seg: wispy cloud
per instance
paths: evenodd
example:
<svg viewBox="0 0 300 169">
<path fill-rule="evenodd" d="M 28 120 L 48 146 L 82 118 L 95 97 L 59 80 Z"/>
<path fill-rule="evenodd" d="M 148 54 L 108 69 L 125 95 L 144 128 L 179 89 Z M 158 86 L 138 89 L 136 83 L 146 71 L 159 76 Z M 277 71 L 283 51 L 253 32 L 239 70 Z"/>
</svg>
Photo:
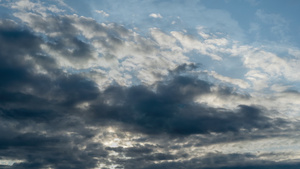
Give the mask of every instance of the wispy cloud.
<svg viewBox="0 0 300 169">
<path fill-rule="evenodd" d="M 108 17 L 110 15 L 102 10 L 95 10 L 95 12 L 100 14 L 104 16 L 104 17 Z"/>
</svg>

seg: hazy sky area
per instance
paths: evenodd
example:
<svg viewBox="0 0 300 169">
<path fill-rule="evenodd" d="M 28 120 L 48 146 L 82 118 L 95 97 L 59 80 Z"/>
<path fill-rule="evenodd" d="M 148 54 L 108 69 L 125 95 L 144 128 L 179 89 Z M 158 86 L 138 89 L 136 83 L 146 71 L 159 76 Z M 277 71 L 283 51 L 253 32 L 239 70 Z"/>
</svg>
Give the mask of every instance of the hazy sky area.
<svg viewBox="0 0 300 169">
<path fill-rule="evenodd" d="M 7 169 L 300 169 L 300 162 L 300 0 L 164 0 L 31 0 L 0 0 L 0 168 Z"/>
</svg>

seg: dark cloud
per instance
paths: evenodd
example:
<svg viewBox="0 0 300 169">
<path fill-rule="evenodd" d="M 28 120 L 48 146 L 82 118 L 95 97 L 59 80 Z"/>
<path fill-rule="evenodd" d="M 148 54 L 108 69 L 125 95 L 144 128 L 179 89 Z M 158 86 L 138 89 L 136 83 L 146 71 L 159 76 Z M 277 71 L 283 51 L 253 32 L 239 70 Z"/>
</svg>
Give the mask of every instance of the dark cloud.
<svg viewBox="0 0 300 169">
<path fill-rule="evenodd" d="M 200 67 L 202 65 L 200 64 L 191 63 L 189 64 L 184 63 L 184 64 L 177 66 L 174 70 L 170 70 L 170 73 L 176 75 L 177 75 L 183 72 L 184 73 L 188 71 L 196 69 Z"/>
<path fill-rule="evenodd" d="M 74 64 L 84 63 L 93 58 L 93 53 L 95 50 L 93 46 L 88 43 L 95 42 L 99 44 L 106 50 L 111 52 L 117 50 L 117 48 L 123 44 L 122 38 L 127 36 L 129 32 L 128 30 L 121 26 L 116 24 L 106 25 L 107 26 L 97 23 L 95 20 L 88 18 L 69 15 L 51 16 L 43 17 L 36 14 L 30 13 L 26 16 L 30 19 L 27 23 L 31 28 L 38 32 L 46 34 L 45 38 L 47 39 L 48 45 L 51 49 L 67 59 Z"/>
<path fill-rule="evenodd" d="M 55 62 L 47 56 L 41 55 L 42 51 L 39 45 L 47 43 L 39 37 L 35 35 L 28 30 L 16 27 L 13 22 L 8 21 L 4 21 L 5 25 L 1 25 L 0 30 L 0 49 L 0 73 L 1 77 L 0 86 L 0 118 L 3 123 L 0 127 L 1 134 L 0 145 L 1 152 L 0 157 L 4 159 L 21 160 L 25 162 L 15 164 L 9 168 L 44 168 L 48 166 L 55 168 L 91 168 L 96 167 L 98 161 L 94 157 L 103 158 L 108 155 L 100 143 L 92 146 L 88 142 L 91 137 L 95 134 L 92 130 L 86 128 L 81 120 L 73 116 L 76 112 L 74 106 L 78 103 L 96 98 L 99 92 L 94 82 L 77 75 L 68 75 L 58 68 Z M 45 74 L 40 74 L 33 68 L 37 65 L 45 69 L 49 73 Z M 82 152 L 81 146 L 86 146 Z M 32 57 L 28 60 L 26 57 Z M 69 132 L 74 134 L 66 134 Z"/>
<path fill-rule="evenodd" d="M 98 161 L 94 159 L 95 157 L 100 158 L 105 158 L 107 155 L 100 142 L 98 145 L 87 144 L 88 138 L 78 132 L 71 135 L 66 134 L 69 130 L 66 128 L 56 132 L 49 130 L 44 130 L 44 128 L 35 124 L 30 124 L 23 121 L 18 121 L 18 124 L 10 121 L 13 125 L 17 124 L 23 128 L 13 127 L 4 127 L 5 131 L 9 131 L 9 133 L 1 133 L 0 150 L 0 157 L 5 159 L 20 160 L 25 161 L 21 163 L 16 163 L 9 168 L 44 168 L 48 166 L 55 168 L 91 168 L 95 167 Z M 49 122 L 46 124 L 55 128 L 55 123 Z M 83 150 L 79 147 L 86 145 L 88 146 Z M 31 126 L 36 126 L 41 128 L 28 128 Z M 30 131 L 25 131 L 27 127 Z M 74 128 L 80 126 L 73 126 Z M 3 126 L 1 126 L 1 130 Z"/>
<path fill-rule="evenodd" d="M 80 168 L 80 169 L 97 167 L 98 163 L 109 164 L 113 163 L 107 159 L 110 152 L 115 152 L 131 158 L 127 159 L 116 158 L 113 160 L 127 168 L 199 168 L 197 159 L 181 162 L 165 162 L 188 157 L 188 153 L 175 154 L 157 151 L 161 147 L 150 143 L 138 145 L 131 147 L 105 147 L 103 143 L 96 142 L 93 140 L 102 128 L 108 125 L 115 127 L 126 127 L 121 131 L 144 134 L 148 137 L 164 136 L 165 140 L 183 138 L 195 134 L 201 134 L 208 137 L 212 132 L 224 134 L 233 133 L 241 135 L 245 132 L 250 132 L 254 129 L 262 130 L 275 128 L 286 122 L 283 120 L 270 118 L 265 113 L 266 109 L 262 107 L 241 105 L 234 110 L 210 107 L 193 101 L 199 96 L 212 93 L 212 88 L 219 87 L 206 81 L 181 73 L 198 67 L 193 64 L 180 66 L 172 72 L 172 76 L 150 86 L 142 85 L 127 87 L 111 85 L 101 92 L 95 82 L 82 75 L 65 73 L 58 65 L 57 61 L 40 46 L 45 45 L 56 51 L 70 60 L 80 58 L 84 60 L 92 57 L 93 48 L 77 36 L 77 30 L 74 26 L 75 21 L 68 18 L 52 17 L 49 21 L 54 27 L 48 27 L 49 23 L 32 15 L 34 28 L 46 31 L 44 35 L 37 34 L 25 26 L 21 27 L 11 21 L 3 20 L 0 25 L 0 121 L 0 159 L 24 160 L 7 168 L 17 169 L 44 168 L 51 167 L 57 169 Z M 119 43 L 118 36 L 125 36 L 128 32 L 120 26 L 113 25 L 115 31 L 98 25 L 92 29 L 105 30 L 108 40 L 104 42 L 114 46 Z M 217 94 L 224 96 L 241 95 L 226 87 L 220 87 Z M 236 155 L 225 158 L 221 157 L 213 157 L 215 161 L 206 165 L 211 165 L 233 158 L 238 161 L 245 156 Z M 62 33 L 61 38 L 52 38 L 48 33 L 58 33 Z M 78 105 L 89 102 L 89 107 L 82 109 Z M 80 22 L 86 21 L 87 25 L 95 23 L 87 19 L 81 19 Z M 150 140 L 139 138 L 135 140 L 142 143 Z M 179 145 L 172 145 L 174 149 L 180 149 Z M 162 163 L 153 165 L 153 161 Z M 70 47 L 75 50 L 70 52 Z M 38 72 L 41 68 L 43 73 Z"/>
<path fill-rule="evenodd" d="M 88 61 L 93 58 L 92 54 L 94 50 L 92 46 L 84 42 L 84 38 L 80 38 L 80 31 L 74 25 L 75 20 L 71 17 L 53 16 L 43 17 L 37 14 L 30 13 L 26 14 L 28 18 L 27 26 L 28 25 L 35 31 L 43 34 L 43 38 L 47 42 L 43 44 L 47 46 L 51 50 L 62 57 L 67 59 L 74 64 L 79 63 L 84 63 Z"/>
<path fill-rule="evenodd" d="M 156 149 L 161 147 L 157 146 L 151 145 L 147 144 L 149 145 L 142 145 L 144 146 L 139 145 L 135 145 L 135 147 L 127 148 L 120 147 L 110 148 L 112 147 L 106 148 L 106 150 L 111 151 L 118 152 L 116 153 L 122 154 L 129 158 L 125 160 L 118 157 L 115 158 L 117 159 L 114 159 L 117 163 L 118 164 L 125 167 L 126 168 L 142 168 L 145 166 L 149 166 L 155 162 L 164 162 L 168 160 L 175 160 L 181 158 L 185 158 L 189 156 L 186 154 L 178 154 L 174 155 L 169 153 L 158 153 Z"/>
<path fill-rule="evenodd" d="M 187 158 L 190 157 L 186 154 L 179 155 L 175 155 L 159 153 L 155 153 L 147 152 L 150 154 L 144 154 L 143 152 L 138 156 L 130 156 L 131 158 L 126 160 L 122 159 L 115 159 L 118 165 L 125 167 L 123 168 L 138 169 L 167 169 L 172 168 L 187 169 L 185 168 L 194 169 L 248 169 L 252 168 L 267 169 L 276 168 L 274 169 L 294 168 L 292 169 L 299 167 L 300 164 L 295 162 L 290 163 L 284 162 L 276 162 L 267 160 L 263 160 L 259 159 L 260 156 L 254 154 L 248 153 L 241 154 L 235 153 L 231 154 L 213 153 L 209 153 L 204 156 L 195 158 Z M 124 148 L 123 151 L 127 151 Z M 157 163 L 152 163 L 155 161 Z"/>
<path fill-rule="evenodd" d="M 56 39 L 50 43 L 48 43 L 48 44 L 53 51 L 55 51 L 61 55 L 65 57 L 72 62 L 76 63 L 77 62 L 83 62 L 93 58 L 92 54 L 93 50 L 93 48 L 92 47 L 76 37 L 74 37 L 67 39 L 66 37 L 62 37 Z"/>
<path fill-rule="evenodd" d="M 184 160 L 180 162 L 163 162 L 156 164 L 139 165 L 138 162 L 129 166 L 132 168 L 153 169 L 176 168 L 183 169 L 187 168 L 192 169 L 251 169 L 255 168 L 262 169 L 280 169 L 291 168 L 293 169 L 299 167 L 300 165 L 299 163 L 294 163 L 274 162 L 266 160 L 253 160 L 257 155 L 247 154 L 209 154 L 201 158 L 196 158 L 188 160 Z"/>
<path fill-rule="evenodd" d="M 167 82 L 161 82 L 155 85 L 155 91 L 144 86 L 136 86 L 128 88 L 117 86 L 108 88 L 101 94 L 101 98 L 98 102 L 91 106 L 90 110 L 93 114 L 94 119 L 109 119 L 126 123 L 137 127 L 139 131 L 151 134 L 163 133 L 184 135 L 195 134 L 207 134 L 211 132 L 218 132 L 222 133 L 229 132 L 238 132 L 241 130 L 264 129 L 274 127 L 273 119 L 269 118 L 263 113 L 264 109 L 260 107 L 241 105 L 235 110 L 231 110 L 214 108 L 194 102 L 194 98 L 201 95 L 211 93 L 211 89 L 213 85 L 193 77 L 182 76 L 178 76 Z M 226 87 L 225 89 L 218 90 L 220 94 L 229 96 L 236 93 Z"/>
</svg>

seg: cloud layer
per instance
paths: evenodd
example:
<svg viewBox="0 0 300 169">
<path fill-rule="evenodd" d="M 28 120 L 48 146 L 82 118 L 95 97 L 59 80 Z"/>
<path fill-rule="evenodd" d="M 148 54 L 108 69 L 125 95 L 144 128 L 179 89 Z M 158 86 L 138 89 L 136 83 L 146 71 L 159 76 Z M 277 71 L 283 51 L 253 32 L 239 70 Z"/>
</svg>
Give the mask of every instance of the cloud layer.
<svg viewBox="0 0 300 169">
<path fill-rule="evenodd" d="M 199 26 L 190 34 L 185 30 L 165 31 L 155 27 L 149 29 L 147 35 L 139 34 L 137 29 L 131 29 L 121 24 L 108 22 L 100 23 L 94 19 L 64 12 L 74 10 L 61 1 L 56 1 L 62 9 L 50 3 L 10 1 L 3 6 L 11 9 L 12 19 L 0 19 L 0 26 L 0 150 L 0 167 L 14 169 L 47 168 L 61 169 L 126 168 L 178 168 L 205 169 L 216 168 L 220 169 L 273 168 L 299 168 L 298 117 L 300 93 L 287 85 L 272 83 L 279 77 L 294 82 L 300 81 L 297 75 L 297 50 L 290 50 L 291 58 L 283 58 L 265 49 L 240 44 L 232 39 Z M 227 76 L 207 64 L 220 65 L 222 71 L 228 66 L 242 63 L 245 77 L 239 77 L 240 72 L 234 77 Z M 162 20 L 168 17 L 155 12 L 147 15 L 156 20 Z M 110 12 L 103 9 L 95 11 L 107 18 L 111 17 Z M 259 10 L 256 14 L 263 20 L 270 16 Z M 237 57 L 240 62 L 233 62 Z"/>
</svg>

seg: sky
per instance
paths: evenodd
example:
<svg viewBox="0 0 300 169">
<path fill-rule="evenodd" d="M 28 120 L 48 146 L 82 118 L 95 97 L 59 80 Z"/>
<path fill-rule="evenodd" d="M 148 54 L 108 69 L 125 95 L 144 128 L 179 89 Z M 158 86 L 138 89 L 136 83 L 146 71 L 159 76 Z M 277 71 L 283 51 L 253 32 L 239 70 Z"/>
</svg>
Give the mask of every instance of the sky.
<svg viewBox="0 0 300 169">
<path fill-rule="evenodd" d="M 175 0 L 125 0 L 50 0 L 0 0 L 0 168 L 9 169 L 202 169 L 300 169 L 300 46 L 300 1 L 294 0 L 222 0 L 191 0 L 187 1 Z"/>
</svg>

